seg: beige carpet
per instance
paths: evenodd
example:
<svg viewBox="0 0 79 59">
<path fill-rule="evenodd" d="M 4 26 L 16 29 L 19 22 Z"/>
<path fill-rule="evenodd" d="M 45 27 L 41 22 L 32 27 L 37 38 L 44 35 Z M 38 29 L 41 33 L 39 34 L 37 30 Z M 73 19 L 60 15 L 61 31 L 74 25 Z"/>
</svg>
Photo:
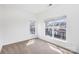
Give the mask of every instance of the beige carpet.
<svg viewBox="0 0 79 59">
<path fill-rule="evenodd" d="M 31 39 L 33 40 L 29 40 L 22 42 L 16 43 L 4 46 L 3 47 L 1 53 L 4 54 L 72 54 L 72 52 L 66 50 L 61 48 L 49 43 L 39 39 Z"/>
</svg>

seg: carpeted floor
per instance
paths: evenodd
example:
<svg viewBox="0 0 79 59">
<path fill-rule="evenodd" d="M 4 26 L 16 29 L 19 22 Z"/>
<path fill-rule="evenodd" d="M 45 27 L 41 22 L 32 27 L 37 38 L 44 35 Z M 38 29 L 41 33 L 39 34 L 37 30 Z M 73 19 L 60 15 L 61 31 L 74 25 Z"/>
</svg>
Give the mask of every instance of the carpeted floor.
<svg viewBox="0 0 79 59">
<path fill-rule="evenodd" d="M 49 43 L 39 39 L 31 39 L 33 40 L 28 40 L 23 42 L 19 42 L 17 43 L 11 44 L 4 46 L 3 47 L 1 53 L 2 54 L 72 54 L 72 52 L 66 50 L 62 48 L 61 48 Z"/>
</svg>

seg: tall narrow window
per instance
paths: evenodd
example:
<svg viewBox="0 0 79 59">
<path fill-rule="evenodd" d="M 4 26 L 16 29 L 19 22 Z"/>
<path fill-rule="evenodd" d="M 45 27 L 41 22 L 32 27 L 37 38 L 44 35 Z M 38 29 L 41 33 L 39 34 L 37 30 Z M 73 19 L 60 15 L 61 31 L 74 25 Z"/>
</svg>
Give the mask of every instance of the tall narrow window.
<svg viewBox="0 0 79 59">
<path fill-rule="evenodd" d="M 30 32 L 31 34 L 35 34 L 35 22 L 34 21 L 30 23 Z"/>
<path fill-rule="evenodd" d="M 63 17 L 56 19 L 54 23 L 54 37 L 57 38 L 64 40 L 66 40 L 66 17 L 64 15 Z"/>
<path fill-rule="evenodd" d="M 48 36 L 52 37 L 53 36 L 53 32 L 51 31 L 53 31 L 52 27 L 53 29 L 53 23 L 49 21 L 45 21 L 45 35 Z"/>
</svg>

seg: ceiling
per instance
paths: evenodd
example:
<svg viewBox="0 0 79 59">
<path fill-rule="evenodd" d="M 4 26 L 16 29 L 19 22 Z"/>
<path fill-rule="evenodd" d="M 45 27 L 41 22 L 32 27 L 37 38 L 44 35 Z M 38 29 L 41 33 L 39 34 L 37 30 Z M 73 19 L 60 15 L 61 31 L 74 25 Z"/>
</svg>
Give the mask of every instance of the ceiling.
<svg viewBox="0 0 79 59">
<path fill-rule="evenodd" d="M 22 10 L 22 11 L 34 14 L 42 12 L 49 8 L 49 4 L 10 4 L 12 5 L 9 4 L 5 5 L 7 4 L 3 5 L 8 9 L 13 9 Z"/>
</svg>

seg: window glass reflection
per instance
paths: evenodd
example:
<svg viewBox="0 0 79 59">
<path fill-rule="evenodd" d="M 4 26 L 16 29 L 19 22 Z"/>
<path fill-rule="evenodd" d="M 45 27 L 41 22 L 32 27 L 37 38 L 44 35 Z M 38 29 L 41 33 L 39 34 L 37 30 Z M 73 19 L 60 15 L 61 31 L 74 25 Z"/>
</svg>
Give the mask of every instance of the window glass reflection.
<svg viewBox="0 0 79 59">
<path fill-rule="evenodd" d="M 53 37 L 56 38 L 63 40 L 66 40 L 66 16 L 63 16 L 52 20 L 49 20 L 45 22 L 45 35 L 47 35 L 51 37 L 55 36 Z"/>
</svg>

